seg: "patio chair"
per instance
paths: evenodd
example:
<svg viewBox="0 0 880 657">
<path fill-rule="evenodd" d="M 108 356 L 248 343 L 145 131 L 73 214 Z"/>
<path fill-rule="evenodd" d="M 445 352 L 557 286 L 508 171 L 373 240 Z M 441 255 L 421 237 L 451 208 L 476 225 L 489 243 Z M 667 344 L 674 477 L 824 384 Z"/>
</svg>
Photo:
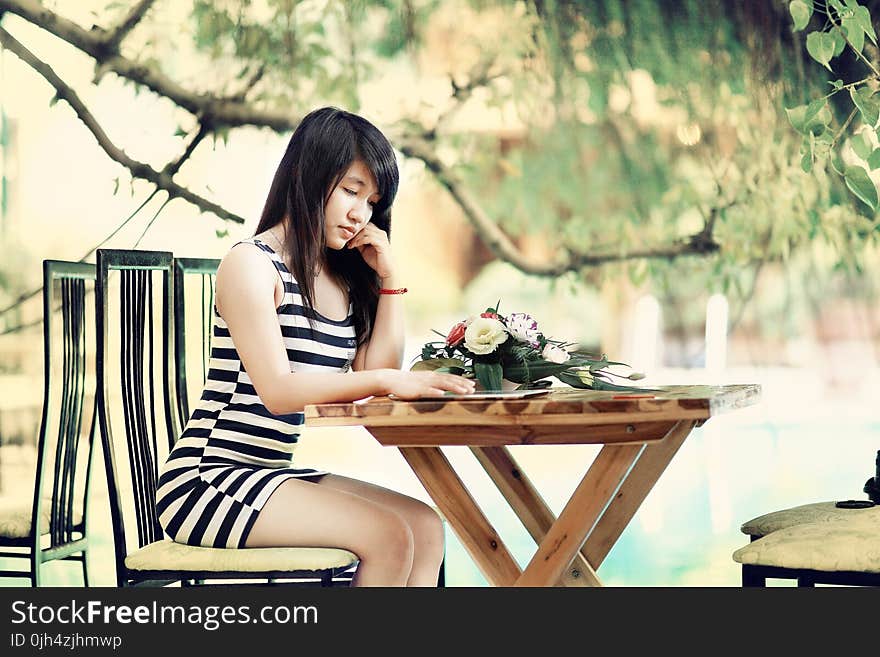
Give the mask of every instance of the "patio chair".
<svg viewBox="0 0 880 657">
<path fill-rule="evenodd" d="M 183 545 L 166 539 L 158 519 L 155 502 L 158 471 L 173 444 L 178 431 L 172 359 L 172 254 L 168 252 L 97 250 L 97 411 L 104 454 L 113 533 L 118 586 L 161 585 L 219 580 L 293 580 L 293 584 L 347 584 L 358 558 L 349 551 L 326 547 L 218 549 Z"/>
<path fill-rule="evenodd" d="M 181 427 L 185 426 L 190 414 L 190 392 L 200 391 L 206 379 L 210 357 L 210 344 L 213 316 L 214 284 L 220 259 L 198 258 L 182 258 L 174 257 L 173 293 L 174 297 L 174 351 L 178 420 Z M 201 365 L 199 370 L 193 368 L 193 359 Z M 198 301 L 197 309 L 193 304 Z M 197 372 L 200 376 L 194 377 Z"/>
<path fill-rule="evenodd" d="M 877 514 L 864 511 L 874 511 L 875 507 L 851 515 L 829 518 L 822 522 L 812 522 L 793 525 L 773 532 L 748 544 L 733 553 L 733 559 L 742 565 L 742 586 L 747 587 L 764 587 L 767 579 L 796 579 L 799 587 L 811 587 L 817 584 L 880 586 L 880 552 L 877 548 L 880 531 Z"/>
<path fill-rule="evenodd" d="M 43 260 L 43 336 L 44 388 L 42 414 L 36 445 L 36 465 L 32 498 L 24 490 L 0 503 L 0 556 L 15 559 L 29 559 L 29 570 L 1 570 L 0 577 L 29 578 L 31 586 L 40 586 L 42 565 L 53 560 L 79 561 L 82 566 L 83 585 L 89 585 L 87 558 L 89 543 L 87 520 L 93 440 L 95 429 L 94 314 L 92 306 L 95 281 L 95 265 L 85 263 Z"/>
</svg>

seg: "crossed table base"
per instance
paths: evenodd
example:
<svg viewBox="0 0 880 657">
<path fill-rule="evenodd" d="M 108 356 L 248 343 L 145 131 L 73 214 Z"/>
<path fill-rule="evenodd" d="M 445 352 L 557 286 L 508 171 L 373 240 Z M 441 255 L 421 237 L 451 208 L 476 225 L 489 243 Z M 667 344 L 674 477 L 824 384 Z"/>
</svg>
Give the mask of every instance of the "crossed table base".
<svg viewBox="0 0 880 657">
<path fill-rule="evenodd" d="M 398 401 L 378 396 L 363 402 L 313 405 L 305 408 L 307 426 L 363 425 L 382 445 L 397 447 L 489 583 L 496 586 L 601 586 L 597 570 L 693 428 L 719 412 L 754 403 L 760 394 L 758 385 L 732 386 L 670 386 L 648 395 L 628 395 L 572 389 L 552 389 L 547 395 L 520 400 Z M 507 445 L 547 445 L 552 444 L 604 444 L 557 518 L 508 450 Z M 468 446 L 537 544 L 537 549 L 523 571 L 439 447 Z"/>
</svg>

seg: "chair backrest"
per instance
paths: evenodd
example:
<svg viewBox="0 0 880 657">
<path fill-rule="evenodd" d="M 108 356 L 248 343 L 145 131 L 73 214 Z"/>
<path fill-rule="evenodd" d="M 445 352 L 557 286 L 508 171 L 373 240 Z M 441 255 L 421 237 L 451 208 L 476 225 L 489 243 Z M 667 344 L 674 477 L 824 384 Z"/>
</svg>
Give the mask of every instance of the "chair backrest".
<svg viewBox="0 0 880 657">
<path fill-rule="evenodd" d="M 96 272 L 94 264 L 44 259 L 43 264 L 43 325 L 44 389 L 42 413 L 37 445 L 37 464 L 32 511 L 31 535 L 34 551 L 58 548 L 85 536 L 85 531 L 95 423 L 95 314 L 93 310 Z M 50 544 L 44 545 L 44 535 L 49 536 Z M 50 506 L 47 514 L 44 508 L 45 503 Z"/>
<path fill-rule="evenodd" d="M 183 428 L 190 415 L 190 394 L 200 391 L 206 379 L 210 357 L 210 343 L 213 319 L 214 284 L 220 259 L 198 258 L 174 258 L 174 346 L 178 423 Z M 200 363 L 200 370 L 196 370 L 194 366 L 196 361 Z M 194 375 L 200 371 L 200 378 Z"/>
<path fill-rule="evenodd" d="M 156 510 L 155 497 L 159 470 L 177 436 L 171 351 L 172 339 L 172 254 L 168 252 L 98 249 L 97 254 L 97 365 L 98 415 L 105 460 L 118 580 L 121 585 L 125 572 L 124 557 L 133 550 L 164 538 Z M 126 532 L 136 526 L 136 532 Z"/>
</svg>

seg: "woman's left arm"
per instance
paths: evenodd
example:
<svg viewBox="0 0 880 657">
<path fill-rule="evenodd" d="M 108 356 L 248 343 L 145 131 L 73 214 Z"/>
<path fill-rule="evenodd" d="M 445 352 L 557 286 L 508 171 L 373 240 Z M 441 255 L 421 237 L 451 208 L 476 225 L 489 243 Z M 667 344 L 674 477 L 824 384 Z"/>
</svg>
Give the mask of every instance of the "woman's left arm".
<svg viewBox="0 0 880 657">
<path fill-rule="evenodd" d="M 380 294 L 373 329 L 370 339 L 359 347 L 352 365 L 352 370 L 379 369 L 386 368 L 401 369 L 403 361 L 405 342 L 404 302 L 402 294 Z M 346 248 L 358 248 L 365 262 L 378 273 L 381 288 L 397 288 L 398 282 L 387 233 L 373 224 L 368 224 L 350 240 Z"/>
</svg>

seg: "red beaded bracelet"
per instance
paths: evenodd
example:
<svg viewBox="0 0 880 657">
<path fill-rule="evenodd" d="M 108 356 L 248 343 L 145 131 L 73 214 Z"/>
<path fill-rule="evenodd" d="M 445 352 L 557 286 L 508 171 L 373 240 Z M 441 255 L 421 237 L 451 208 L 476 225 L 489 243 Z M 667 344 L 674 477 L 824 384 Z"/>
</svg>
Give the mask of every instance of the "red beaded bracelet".
<svg viewBox="0 0 880 657">
<path fill-rule="evenodd" d="M 406 293 L 409 289 L 405 288 L 388 289 L 390 288 L 379 288 L 379 294 L 402 294 Z"/>
</svg>

